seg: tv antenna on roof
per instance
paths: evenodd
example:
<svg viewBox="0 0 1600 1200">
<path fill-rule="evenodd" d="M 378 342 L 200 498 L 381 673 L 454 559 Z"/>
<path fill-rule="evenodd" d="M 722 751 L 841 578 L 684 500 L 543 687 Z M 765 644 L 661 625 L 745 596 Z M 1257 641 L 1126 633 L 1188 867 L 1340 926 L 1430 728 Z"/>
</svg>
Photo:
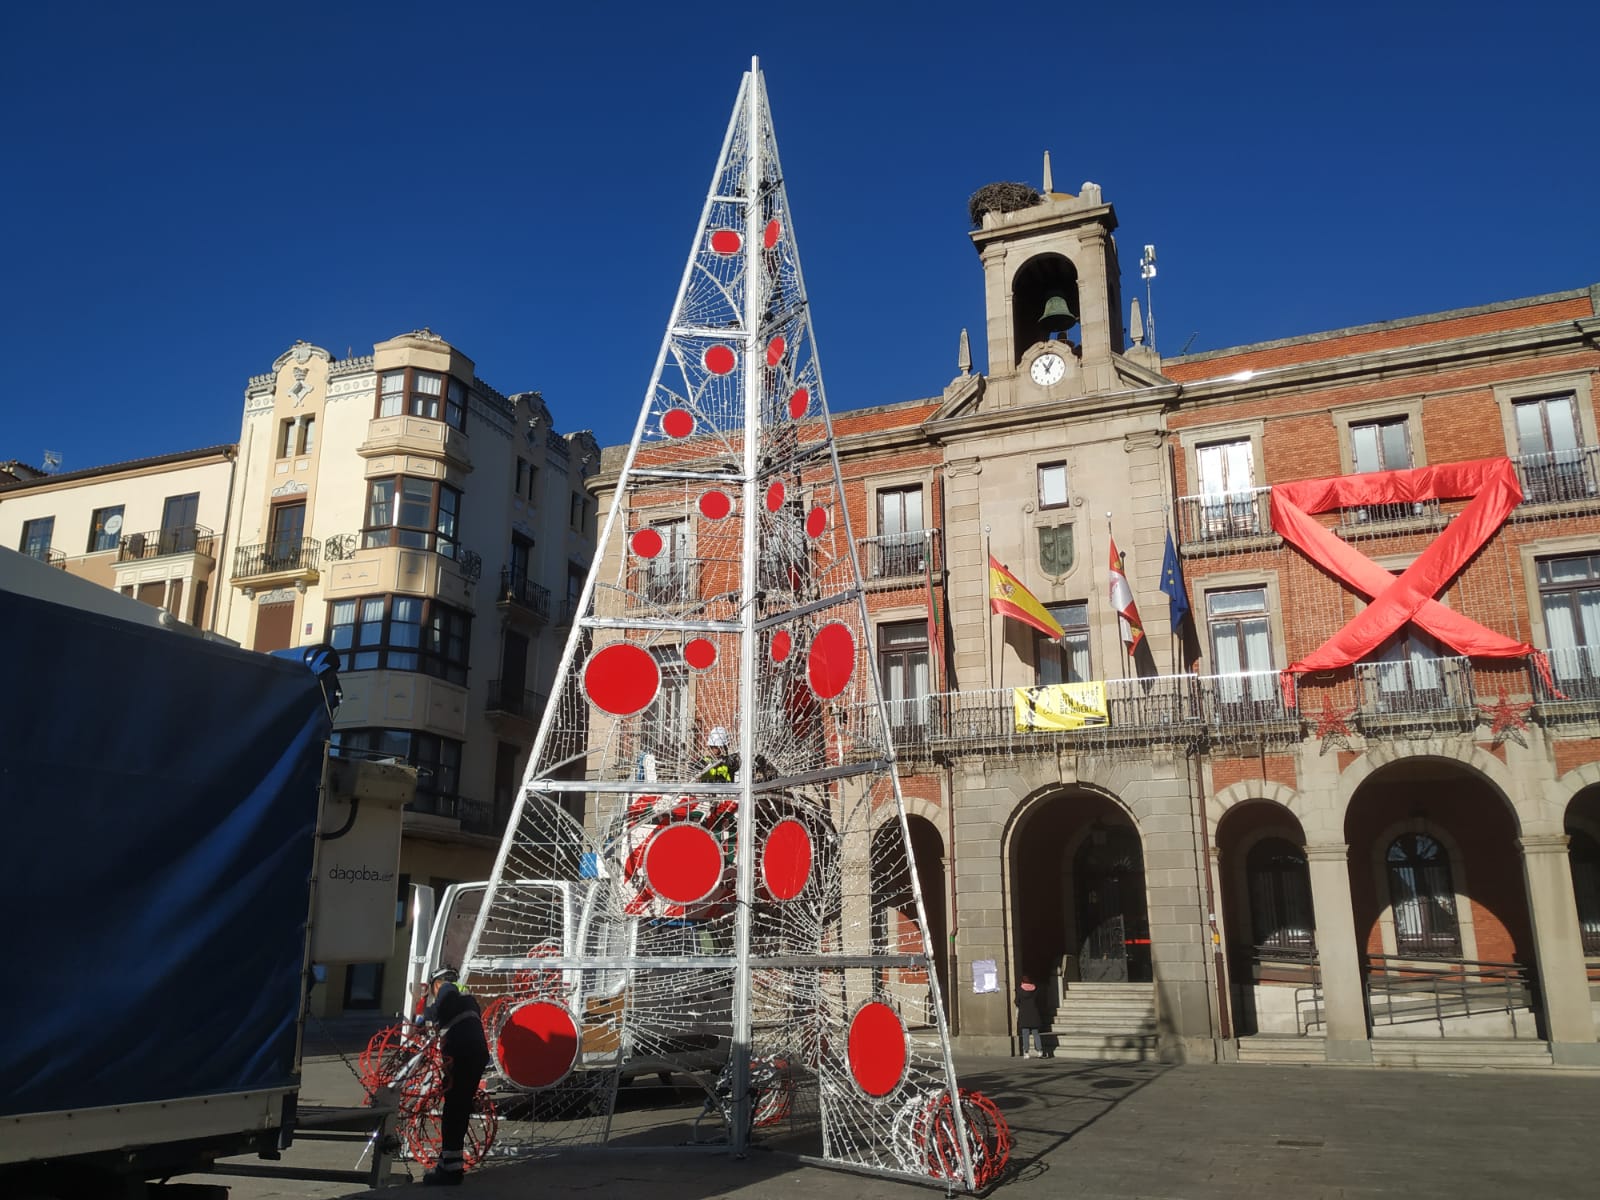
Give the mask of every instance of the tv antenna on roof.
<svg viewBox="0 0 1600 1200">
<path fill-rule="evenodd" d="M 43 473 L 53 475 L 60 470 L 63 460 L 63 456 L 61 452 L 46 449 L 43 453 Z"/>
</svg>

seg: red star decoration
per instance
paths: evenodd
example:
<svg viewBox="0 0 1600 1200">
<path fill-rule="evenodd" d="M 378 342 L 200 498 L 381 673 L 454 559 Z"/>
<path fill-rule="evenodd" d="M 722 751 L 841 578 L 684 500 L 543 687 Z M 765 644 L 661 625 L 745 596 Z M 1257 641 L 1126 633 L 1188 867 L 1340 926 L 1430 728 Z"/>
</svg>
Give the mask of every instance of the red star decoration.
<svg viewBox="0 0 1600 1200">
<path fill-rule="evenodd" d="M 1497 743 L 1510 736 L 1520 744 L 1527 745 L 1521 733 L 1529 727 L 1525 716 L 1533 707 L 1533 703 L 1512 704 L 1503 688 L 1499 693 L 1497 702 L 1493 705 L 1479 705 L 1480 712 L 1491 719 L 1491 739 Z"/>
<path fill-rule="evenodd" d="M 1348 739 L 1353 735 L 1347 720 L 1356 712 L 1354 708 L 1341 710 L 1333 708 L 1330 700 L 1325 694 L 1321 711 L 1316 723 L 1315 734 L 1322 742 L 1322 752 L 1325 753 L 1330 743 L 1335 742 L 1348 749 Z"/>
</svg>

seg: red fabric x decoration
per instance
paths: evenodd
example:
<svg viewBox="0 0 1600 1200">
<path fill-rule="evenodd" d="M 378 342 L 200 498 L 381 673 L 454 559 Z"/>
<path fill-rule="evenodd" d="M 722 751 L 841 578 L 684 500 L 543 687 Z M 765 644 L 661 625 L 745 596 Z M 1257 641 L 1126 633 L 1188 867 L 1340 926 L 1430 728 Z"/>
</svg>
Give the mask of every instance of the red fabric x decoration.
<svg viewBox="0 0 1600 1200">
<path fill-rule="evenodd" d="M 1308 656 L 1286 668 L 1295 673 L 1330 670 L 1361 661 L 1410 620 L 1463 655 L 1495 658 L 1528 657 L 1534 649 L 1483 626 L 1433 600 L 1495 533 L 1523 497 L 1511 460 L 1500 457 L 1399 471 L 1360 474 L 1274 485 L 1271 491 L 1272 528 L 1320 566 L 1372 600 L 1367 607 Z M 1353 506 L 1406 504 L 1424 500 L 1470 498 L 1474 499 L 1398 578 L 1314 521 L 1312 514 Z"/>
</svg>

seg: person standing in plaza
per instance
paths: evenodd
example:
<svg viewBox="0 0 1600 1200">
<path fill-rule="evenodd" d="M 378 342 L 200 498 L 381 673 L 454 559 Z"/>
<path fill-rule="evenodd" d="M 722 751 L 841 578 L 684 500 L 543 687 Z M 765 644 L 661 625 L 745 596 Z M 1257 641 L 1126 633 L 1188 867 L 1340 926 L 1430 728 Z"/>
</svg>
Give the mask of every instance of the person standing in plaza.
<svg viewBox="0 0 1600 1200">
<path fill-rule="evenodd" d="M 1023 1057 L 1043 1057 L 1042 1020 L 1039 989 L 1028 974 L 1024 973 L 1020 977 L 1015 994 L 1019 1043 L 1019 1049 Z M 1033 1051 L 1029 1049 L 1030 1040 L 1034 1047 Z"/>
<path fill-rule="evenodd" d="M 444 1065 L 444 1100 L 440 1122 L 441 1150 L 438 1164 L 422 1178 L 425 1185 L 459 1185 L 465 1176 L 464 1144 L 476 1094 L 488 1062 L 487 1044 L 477 1000 L 457 986 L 458 973 L 448 968 L 436 972 L 430 981 L 431 996 L 426 1018 L 438 1026 Z"/>
</svg>

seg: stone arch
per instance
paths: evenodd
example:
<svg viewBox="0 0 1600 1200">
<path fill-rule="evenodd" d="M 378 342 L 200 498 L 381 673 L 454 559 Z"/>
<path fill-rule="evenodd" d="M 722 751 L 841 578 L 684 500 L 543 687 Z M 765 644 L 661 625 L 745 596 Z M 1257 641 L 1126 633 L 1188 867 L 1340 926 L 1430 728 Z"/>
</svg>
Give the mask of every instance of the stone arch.
<svg viewBox="0 0 1600 1200">
<path fill-rule="evenodd" d="M 1210 844 L 1215 847 L 1220 820 L 1237 805 L 1248 802 L 1268 802 L 1284 808 L 1295 817 L 1304 831 L 1307 827 L 1304 799 L 1297 790 L 1285 784 L 1263 779 L 1252 779 L 1237 782 L 1207 797 L 1206 804 L 1207 833 Z"/>
<path fill-rule="evenodd" d="M 1511 813 L 1520 835 L 1545 823 L 1537 807 L 1516 784 L 1506 764 L 1474 743 L 1463 739 L 1435 739 L 1423 742 L 1399 741 L 1373 746 L 1340 774 L 1337 784 L 1335 810 L 1331 815 L 1342 837 L 1352 801 L 1363 784 L 1384 767 L 1409 760 L 1432 759 L 1456 763 L 1485 782 Z"/>
<path fill-rule="evenodd" d="M 922 797 L 902 794 L 902 800 L 907 817 L 923 817 L 940 832 L 941 840 L 945 840 L 946 835 L 944 810 L 941 806 Z M 891 800 L 876 805 L 871 814 L 870 825 L 874 833 L 883 824 L 895 818 L 895 807 Z"/>
<path fill-rule="evenodd" d="M 1558 819 L 1564 822 L 1571 809 L 1572 801 L 1585 789 L 1600 784 L 1600 762 L 1589 762 L 1576 767 L 1560 777 L 1555 783 L 1558 794 L 1557 800 L 1560 810 Z"/>
</svg>

